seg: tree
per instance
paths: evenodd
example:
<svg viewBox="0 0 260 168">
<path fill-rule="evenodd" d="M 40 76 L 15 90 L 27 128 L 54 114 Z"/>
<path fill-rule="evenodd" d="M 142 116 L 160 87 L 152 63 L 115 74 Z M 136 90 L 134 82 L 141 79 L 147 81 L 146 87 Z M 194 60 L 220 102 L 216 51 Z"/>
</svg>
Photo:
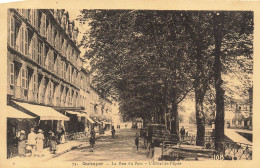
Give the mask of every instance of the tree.
<svg viewBox="0 0 260 168">
<path fill-rule="evenodd" d="M 234 40 L 234 37 L 242 37 L 244 37 L 240 35 L 248 36 L 253 33 L 253 17 L 252 12 L 214 12 L 213 15 L 213 35 L 215 43 L 214 48 L 215 52 L 214 53 L 215 57 L 214 66 L 214 77 L 215 81 L 216 101 L 216 109 L 215 134 L 216 132 L 215 139 L 215 149 L 218 151 L 223 151 L 223 146 L 221 145 L 224 140 L 224 99 L 225 91 L 223 88 L 223 82 L 221 74 L 223 70 L 223 65 L 221 59 L 225 59 L 222 48 L 224 43 Z M 245 55 L 252 58 L 252 49 L 251 40 L 247 41 L 247 45 L 241 41 L 241 38 L 236 41 L 236 46 L 238 43 L 241 47 L 238 49 L 233 50 L 228 48 L 225 49 L 230 49 L 230 53 L 226 50 L 226 54 L 235 53 L 241 55 Z M 239 36 L 235 35 L 239 34 Z"/>
<path fill-rule="evenodd" d="M 193 79 L 193 85 L 195 92 L 195 102 L 196 118 L 197 128 L 196 145 L 202 146 L 204 145 L 205 127 L 205 114 L 203 106 L 204 98 L 206 93 L 209 88 L 209 85 L 212 80 L 212 65 L 213 61 L 211 56 L 213 51 L 212 48 L 213 40 L 211 36 L 212 30 L 211 24 L 212 16 L 209 12 L 191 12 L 186 14 L 187 22 L 186 24 L 187 34 L 190 38 L 189 53 L 190 60 L 195 63 L 191 63 L 192 66 L 191 77 Z"/>
</svg>

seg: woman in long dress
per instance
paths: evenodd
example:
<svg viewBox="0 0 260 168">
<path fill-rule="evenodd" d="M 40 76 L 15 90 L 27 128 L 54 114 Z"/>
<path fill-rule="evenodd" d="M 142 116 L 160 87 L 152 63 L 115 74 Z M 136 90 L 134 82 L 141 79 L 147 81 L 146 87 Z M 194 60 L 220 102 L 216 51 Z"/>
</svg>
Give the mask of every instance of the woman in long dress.
<svg viewBox="0 0 260 168">
<path fill-rule="evenodd" d="M 62 144 L 65 143 L 65 132 L 63 128 L 61 128 L 61 142 Z"/>
<path fill-rule="evenodd" d="M 18 152 L 20 157 L 24 157 L 25 155 L 25 153 L 26 149 L 25 151 L 26 147 L 26 140 L 25 131 L 23 130 L 22 129 L 19 136 L 18 134 Z"/>
<path fill-rule="evenodd" d="M 31 152 L 31 156 L 34 157 L 35 156 L 36 142 L 37 135 L 34 133 L 34 128 L 31 128 L 31 131 L 28 135 L 28 148 Z"/>
<path fill-rule="evenodd" d="M 43 131 L 40 129 L 38 131 L 36 142 L 36 146 L 37 152 L 39 156 L 43 156 L 42 151 L 43 151 L 44 139 Z"/>
</svg>

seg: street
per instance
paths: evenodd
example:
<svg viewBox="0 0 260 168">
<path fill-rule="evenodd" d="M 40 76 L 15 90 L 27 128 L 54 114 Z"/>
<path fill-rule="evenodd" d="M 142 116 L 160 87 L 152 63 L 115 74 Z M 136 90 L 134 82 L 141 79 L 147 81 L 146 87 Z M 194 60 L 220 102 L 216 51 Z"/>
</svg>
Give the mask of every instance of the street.
<svg viewBox="0 0 260 168">
<path fill-rule="evenodd" d="M 81 148 L 73 150 L 57 157 L 52 159 L 51 161 L 111 161 L 115 160 L 120 161 L 146 161 L 151 160 L 151 159 L 147 157 L 145 151 L 146 151 L 143 147 L 143 139 L 140 138 L 140 146 L 139 150 L 136 149 L 134 141 L 135 140 L 135 136 L 138 131 L 139 134 L 139 130 L 124 129 L 120 130 L 116 130 L 116 134 L 113 140 L 111 136 L 103 136 L 96 140 L 96 143 L 94 148 L 94 152 L 90 152 L 89 144 L 88 139 L 81 147 Z"/>
</svg>

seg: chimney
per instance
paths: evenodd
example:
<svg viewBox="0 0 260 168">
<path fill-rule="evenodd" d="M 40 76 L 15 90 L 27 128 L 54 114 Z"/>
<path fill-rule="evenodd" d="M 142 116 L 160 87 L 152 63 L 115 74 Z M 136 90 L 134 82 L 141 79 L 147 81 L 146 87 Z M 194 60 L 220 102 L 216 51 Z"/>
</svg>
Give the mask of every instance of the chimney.
<svg viewBox="0 0 260 168">
<path fill-rule="evenodd" d="M 78 31 L 79 33 L 77 26 L 73 31 L 72 36 L 72 40 L 77 44 Z"/>
</svg>

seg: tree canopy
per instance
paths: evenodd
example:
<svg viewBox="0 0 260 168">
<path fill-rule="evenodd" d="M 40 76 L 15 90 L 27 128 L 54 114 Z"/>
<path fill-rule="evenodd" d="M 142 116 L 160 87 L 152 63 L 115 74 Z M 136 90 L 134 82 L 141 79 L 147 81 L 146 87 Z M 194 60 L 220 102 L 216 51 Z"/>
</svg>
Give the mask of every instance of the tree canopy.
<svg viewBox="0 0 260 168">
<path fill-rule="evenodd" d="M 230 82 L 223 80 L 221 75 L 235 75 L 243 85 L 245 89 L 252 86 L 251 77 L 253 66 L 253 59 L 252 55 L 253 47 L 253 13 L 248 11 L 220 11 L 169 11 L 147 10 L 82 10 L 82 17 L 88 21 L 91 28 L 87 33 L 88 38 L 83 38 L 80 45 L 88 49 L 85 55 L 91 62 L 91 66 L 95 71 L 93 86 L 99 90 L 102 94 L 111 96 L 118 100 L 120 105 L 120 112 L 127 118 L 141 117 L 144 121 L 153 119 L 155 122 L 159 122 L 164 114 L 170 111 L 170 117 L 175 122 L 173 127 L 178 133 L 178 105 L 192 90 L 195 94 L 196 108 L 196 119 L 198 126 L 198 132 L 204 132 L 205 116 L 205 112 L 203 107 L 206 102 L 207 108 L 213 107 L 216 109 L 216 118 L 221 123 L 215 127 L 222 130 L 225 98 L 230 98 L 235 91 L 231 89 Z M 197 135 L 201 138 L 204 134 Z M 232 94 L 225 94 L 226 91 Z M 215 95 L 211 94 L 215 91 Z M 215 97 L 215 101 L 211 100 Z"/>
</svg>

